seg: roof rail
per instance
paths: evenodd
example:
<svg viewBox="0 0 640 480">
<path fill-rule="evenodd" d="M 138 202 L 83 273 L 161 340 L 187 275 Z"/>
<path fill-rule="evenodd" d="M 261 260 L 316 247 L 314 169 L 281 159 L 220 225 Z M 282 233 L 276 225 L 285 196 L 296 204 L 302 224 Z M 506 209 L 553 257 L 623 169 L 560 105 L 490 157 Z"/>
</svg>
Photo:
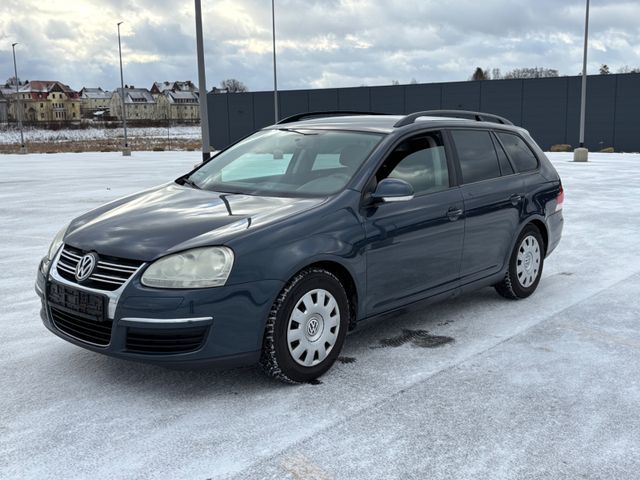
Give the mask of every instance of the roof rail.
<svg viewBox="0 0 640 480">
<path fill-rule="evenodd" d="M 394 127 L 400 127 L 412 124 L 419 118 L 426 116 L 449 117 L 467 119 L 479 121 L 485 121 L 509 125 L 514 125 L 511 121 L 503 117 L 493 114 L 482 112 L 478 112 L 462 110 L 432 110 L 428 111 L 422 111 L 409 114 L 404 117 L 395 124 Z"/>
<path fill-rule="evenodd" d="M 384 115 L 376 112 L 354 111 L 317 111 L 311 112 L 299 113 L 285 118 L 277 122 L 276 124 L 282 124 L 291 123 L 310 117 L 328 117 L 335 116 L 358 115 Z"/>
</svg>

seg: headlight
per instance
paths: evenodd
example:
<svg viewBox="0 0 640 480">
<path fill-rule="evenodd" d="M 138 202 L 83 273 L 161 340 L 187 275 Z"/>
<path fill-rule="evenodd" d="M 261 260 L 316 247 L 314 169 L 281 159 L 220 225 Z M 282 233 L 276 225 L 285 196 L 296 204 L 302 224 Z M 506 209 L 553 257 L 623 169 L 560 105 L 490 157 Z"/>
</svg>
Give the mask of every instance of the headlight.
<svg viewBox="0 0 640 480">
<path fill-rule="evenodd" d="M 226 247 L 205 247 L 190 250 L 167 256 L 156 261 L 147 268 L 141 279 L 142 284 L 150 287 L 165 288 L 201 288 L 221 286 L 225 284 L 233 266 L 234 256 L 232 250 Z"/>
<path fill-rule="evenodd" d="M 62 244 L 64 236 L 69 226 L 66 226 L 60 230 L 55 236 L 50 246 L 48 251 L 47 258 L 50 262 L 54 258 L 58 250 Z"/>
</svg>

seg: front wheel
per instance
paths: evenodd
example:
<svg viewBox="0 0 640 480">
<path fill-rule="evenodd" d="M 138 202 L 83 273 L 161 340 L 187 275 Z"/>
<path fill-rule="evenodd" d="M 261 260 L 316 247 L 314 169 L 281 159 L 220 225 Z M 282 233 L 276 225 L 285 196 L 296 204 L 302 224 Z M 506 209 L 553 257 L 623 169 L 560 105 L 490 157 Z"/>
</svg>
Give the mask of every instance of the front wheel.
<svg viewBox="0 0 640 480">
<path fill-rule="evenodd" d="M 530 296 L 537 288 L 542 272 L 544 261 L 545 247 L 544 242 L 538 228 L 533 225 L 528 225 L 521 233 L 516 243 L 510 259 L 508 270 L 503 280 L 495 286 L 496 291 L 502 296 L 509 299 L 521 299 Z"/>
<path fill-rule="evenodd" d="M 334 363 L 343 345 L 349 323 L 349 304 L 345 290 L 338 278 L 329 271 L 319 268 L 308 268 L 297 274 L 287 285 L 279 295 L 272 307 L 266 327 L 260 363 L 266 373 L 283 381 L 293 383 L 308 382 L 317 378 L 326 372 Z"/>
</svg>

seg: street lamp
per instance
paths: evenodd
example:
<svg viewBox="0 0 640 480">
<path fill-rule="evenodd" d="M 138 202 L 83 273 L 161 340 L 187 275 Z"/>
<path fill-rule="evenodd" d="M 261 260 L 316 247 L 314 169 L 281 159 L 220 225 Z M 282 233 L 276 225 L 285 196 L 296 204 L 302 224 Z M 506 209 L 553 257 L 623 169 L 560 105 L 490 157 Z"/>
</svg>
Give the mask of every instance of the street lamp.
<svg viewBox="0 0 640 480">
<path fill-rule="evenodd" d="M 203 161 L 207 161 L 210 157 L 211 150 L 208 123 L 208 105 L 205 68 L 202 21 L 201 4 L 200 0 L 195 0 L 195 12 L 196 34 L 198 73 L 199 107 L 201 124 L 202 146 L 202 155 Z"/>
<path fill-rule="evenodd" d="M 22 120 L 22 110 L 20 105 L 19 92 L 19 83 L 17 69 L 16 56 L 15 51 L 15 47 L 19 43 L 13 43 L 12 46 L 13 53 L 14 71 L 15 77 L 16 97 L 16 101 L 15 105 L 16 109 L 16 114 L 18 121 L 20 131 L 21 141 L 20 153 L 27 153 L 26 147 L 24 142 L 24 138 Z"/>
<path fill-rule="evenodd" d="M 131 151 L 128 145 L 127 129 L 126 116 L 126 107 L 123 74 L 122 54 L 121 45 L 120 25 L 124 23 L 122 20 L 121 22 L 117 23 L 118 36 L 119 56 L 120 67 L 121 85 L 122 116 L 123 121 L 124 139 L 124 147 L 122 152 L 123 156 L 131 156 Z"/>
<path fill-rule="evenodd" d="M 278 123 L 279 119 L 278 97 L 277 80 L 276 55 L 276 43 L 275 20 L 275 0 L 272 0 L 272 29 L 273 51 L 273 70 L 274 92 L 274 103 L 275 123 Z"/>
<path fill-rule="evenodd" d="M 584 162 L 588 161 L 588 150 L 585 146 L 584 142 L 585 132 L 586 106 L 587 71 L 588 34 L 589 24 L 589 12 L 590 0 L 586 0 L 586 7 L 585 30 L 584 40 L 583 63 L 581 93 L 580 127 L 579 148 L 574 151 L 574 161 Z"/>
</svg>

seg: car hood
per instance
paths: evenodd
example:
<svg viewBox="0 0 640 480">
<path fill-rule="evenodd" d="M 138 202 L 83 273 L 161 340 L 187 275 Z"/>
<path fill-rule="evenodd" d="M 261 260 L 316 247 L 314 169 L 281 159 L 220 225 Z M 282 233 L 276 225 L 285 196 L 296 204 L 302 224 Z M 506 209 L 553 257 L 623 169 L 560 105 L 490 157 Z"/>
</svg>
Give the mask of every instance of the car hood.
<svg viewBox="0 0 640 480">
<path fill-rule="evenodd" d="M 324 199 L 270 197 L 220 193 L 196 189 L 172 183 L 153 188 L 110 203 L 89 212 L 72 221 L 65 237 L 65 243 L 84 250 L 93 250 L 103 255 L 147 261 L 153 260 L 168 253 L 206 245 L 218 245 L 240 234 L 280 220 L 309 209 L 321 203 Z"/>
</svg>

